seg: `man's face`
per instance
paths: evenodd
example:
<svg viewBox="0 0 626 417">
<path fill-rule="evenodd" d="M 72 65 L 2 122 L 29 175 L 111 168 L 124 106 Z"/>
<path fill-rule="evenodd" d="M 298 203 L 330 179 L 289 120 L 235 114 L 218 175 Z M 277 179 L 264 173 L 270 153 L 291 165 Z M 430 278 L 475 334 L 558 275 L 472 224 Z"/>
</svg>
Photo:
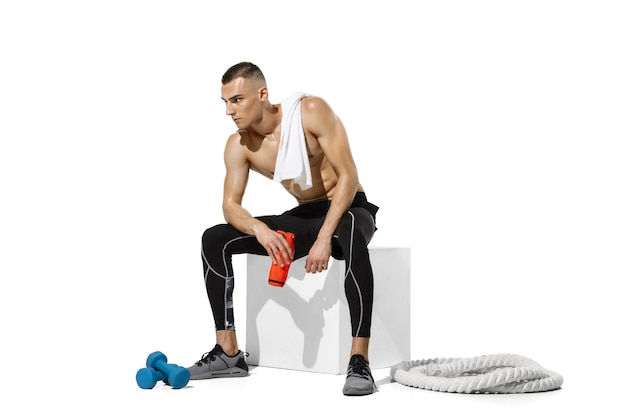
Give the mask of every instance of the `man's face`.
<svg viewBox="0 0 626 417">
<path fill-rule="evenodd" d="M 239 129 L 244 129 L 251 125 L 257 118 L 260 114 L 261 109 L 259 89 L 254 81 L 242 78 L 237 78 L 228 84 L 222 85 L 221 91 L 222 99 L 226 105 L 226 114 L 231 117 Z"/>
</svg>

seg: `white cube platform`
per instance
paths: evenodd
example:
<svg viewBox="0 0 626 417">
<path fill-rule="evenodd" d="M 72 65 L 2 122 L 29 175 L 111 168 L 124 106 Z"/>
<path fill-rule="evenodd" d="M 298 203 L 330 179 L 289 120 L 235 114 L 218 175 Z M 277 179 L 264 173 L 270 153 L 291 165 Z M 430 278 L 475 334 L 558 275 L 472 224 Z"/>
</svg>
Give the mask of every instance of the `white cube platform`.
<svg viewBox="0 0 626 417">
<path fill-rule="evenodd" d="M 352 341 L 349 311 L 344 289 L 345 262 L 331 259 L 328 270 L 318 274 L 305 273 L 305 257 L 295 261 L 291 266 L 286 284 L 283 288 L 271 286 L 267 283 L 270 261 L 268 256 L 247 255 L 246 350 L 249 354 L 248 363 L 252 365 L 343 375 L 346 371 Z M 374 302 L 369 352 L 370 368 L 375 369 L 390 367 L 401 361 L 410 360 L 410 248 L 369 248 L 370 257 L 374 274 Z"/>
</svg>

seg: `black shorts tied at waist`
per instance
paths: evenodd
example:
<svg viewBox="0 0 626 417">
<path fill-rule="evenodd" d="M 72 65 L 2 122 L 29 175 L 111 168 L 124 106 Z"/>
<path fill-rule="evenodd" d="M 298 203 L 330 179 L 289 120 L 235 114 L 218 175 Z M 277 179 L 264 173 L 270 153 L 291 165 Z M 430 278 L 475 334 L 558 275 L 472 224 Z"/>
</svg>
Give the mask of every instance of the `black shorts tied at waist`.
<svg viewBox="0 0 626 417">
<path fill-rule="evenodd" d="M 301 218 L 317 218 L 325 216 L 330 208 L 331 200 L 324 200 L 308 203 L 304 203 L 294 208 L 283 213 L 283 214 L 295 216 Z M 375 220 L 377 211 L 379 210 L 379 207 L 373 204 L 368 201 L 365 192 L 357 192 L 350 207 L 351 208 L 361 207 L 367 210 Z"/>
</svg>

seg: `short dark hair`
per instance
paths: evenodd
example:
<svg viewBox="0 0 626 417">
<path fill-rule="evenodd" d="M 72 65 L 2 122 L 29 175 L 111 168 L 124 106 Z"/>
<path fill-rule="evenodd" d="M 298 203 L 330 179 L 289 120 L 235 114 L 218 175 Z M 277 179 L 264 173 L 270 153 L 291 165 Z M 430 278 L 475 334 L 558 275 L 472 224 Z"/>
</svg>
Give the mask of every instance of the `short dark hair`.
<svg viewBox="0 0 626 417">
<path fill-rule="evenodd" d="M 262 82 L 264 84 L 266 83 L 265 78 L 262 72 L 258 66 L 250 62 L 241 62 L 234 65 L 227 70 L 222 77 L 222 85 L 228 84 L 235 79 L 240 77 L 248 79 L 255 79 Z"/>
</svg>

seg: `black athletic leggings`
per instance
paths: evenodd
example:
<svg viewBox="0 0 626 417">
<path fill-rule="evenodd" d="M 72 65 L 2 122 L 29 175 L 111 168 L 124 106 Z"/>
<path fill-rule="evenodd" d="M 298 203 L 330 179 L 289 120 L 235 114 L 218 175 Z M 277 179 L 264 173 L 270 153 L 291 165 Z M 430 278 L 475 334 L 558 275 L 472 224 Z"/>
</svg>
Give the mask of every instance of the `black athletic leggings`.
<svg viewBox="0 0 626 417">
<path fill-rule="evenodd" d="M 346 262 L 344 286 L 350 312 L 352 333 L 353 337 L 370 337 L 373 299 L 373 275 L 367 247 L 376 229 L 375 218 L 378 207 L 368 202 L 364 192 L 358 192 L 351 206 L 344 215 L 332 238 L 332 257 Z M 254 236 L 242 233 L 229 224 L 220 224 L 206 230 L 202 237 L 202 255 L 205 285 L 217 330 L 234 330 L 233 296 L 234 282 L 232 263 L 232 255 L 246 253 L 268 256 L 267 252 Z M 330 205 L 330 200 L 300 205 L 280 215 L 256 217 L 272 229 L 288 231 L 295 234 L 295 259 L 306 256 L 316 239 Z"/>
</svg>

